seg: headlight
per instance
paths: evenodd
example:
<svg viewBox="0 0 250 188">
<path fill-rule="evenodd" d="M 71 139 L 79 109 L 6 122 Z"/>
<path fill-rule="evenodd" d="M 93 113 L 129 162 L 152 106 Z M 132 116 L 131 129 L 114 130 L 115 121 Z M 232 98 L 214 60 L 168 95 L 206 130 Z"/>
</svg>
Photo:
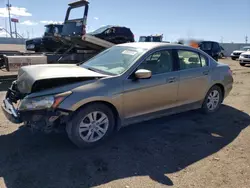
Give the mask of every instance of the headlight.
<svg viewBox="0 0 250 188">
<path fill-rule="evenodd" d="M 71 92 L 69 93 L 70 92 L 59 95 L 44 96 L 40 97 L 39 97 L 27 99 L 23 99 L 20 104 L 18 108 L 18 110 L 39 110 L 52 108 L 56 108 Z"/>
</svg>

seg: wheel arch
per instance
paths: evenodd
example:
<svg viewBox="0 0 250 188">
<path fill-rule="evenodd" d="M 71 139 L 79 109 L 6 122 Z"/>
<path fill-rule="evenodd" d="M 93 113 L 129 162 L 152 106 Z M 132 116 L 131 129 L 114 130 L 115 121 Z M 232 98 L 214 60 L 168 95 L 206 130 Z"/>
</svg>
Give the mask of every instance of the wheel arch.
<svg viewBox="0 0 250 188">
<path fill-rule="evenodd" d="M 217 86 L 221 89 L 222 93 L 223 100 L 224 100 L 225 94 L 225 89 L 224 85 L 220 83 L 215 83 L 217 84 L 214 84 L 211 88 L 215 86 Z"/>
<path fill-rule="evenodd" d="M 80 110 L 86 107 L 87 106 L 95 104 L 103 104 L 107 106 L 109 108 L 110 108 L 113 113 L 115 117 L 115 129 L 118 130 L 119 130 L 121 126 L 120 127 L 121 123 L 120 114 L 116 106 L 110 102 L 105 100 L 97 100 L 93 101 L 90 101 L 83 104 L 76 109 L 73 114 L 74 114 Z"/>
</svg>

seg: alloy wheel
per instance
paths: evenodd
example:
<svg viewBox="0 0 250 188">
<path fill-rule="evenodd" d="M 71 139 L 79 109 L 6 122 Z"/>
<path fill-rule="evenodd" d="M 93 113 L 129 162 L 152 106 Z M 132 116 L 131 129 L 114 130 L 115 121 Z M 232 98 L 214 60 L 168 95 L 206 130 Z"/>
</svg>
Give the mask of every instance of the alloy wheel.
<svg viewBox="0 0 250 188">
<path fill-rule="evenodd" d="M 212 90 L 214 91 L 211 91 L 208 97 L 207 102 L 207 107 L 209 111 L 212 111 L 216 109 L 217 108 L 220 101 L 220 93 L 216 90 Z"/>
<path fill-rule="evenodd" d="M 85 141 L 85 142 L 92 143 L 97 141 L 104 137 L 108 129 L 109 125 L 109 120 L 106 114 L 102 112 L 98 111 L 95 111 L 88 114 L 84 117 L 80 123 L 79 130 L 79 132 L 81 139 Z"/>
</svg>

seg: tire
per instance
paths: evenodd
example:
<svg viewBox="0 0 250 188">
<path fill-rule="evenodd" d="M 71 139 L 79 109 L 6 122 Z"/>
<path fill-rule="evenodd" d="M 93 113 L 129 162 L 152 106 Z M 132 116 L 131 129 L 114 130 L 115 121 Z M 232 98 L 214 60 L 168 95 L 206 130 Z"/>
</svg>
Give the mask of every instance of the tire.
<svg viewBox="0 0 250 188">
<path fill-rule="evenodd" d="M 115 117 L 112 111 L 107 105 L 99 103 L 94 103 L 86 106 L 76 112 L 66 126 L 66 131 L 70 140 L 77 146 L 80 148 L 87 148 L 94 147 L 98 145 L 107 139 L 113 132 L 115 125 Z M 93 124 L 98 123 L 98 121 L 101 115 L 101 118 L 105 117 L 108 123 L 101 124 L 100 123 L 99 128 L 95 128 L 99 126 L 95 125 L 92 125 L 89 118 L 90 114 L 94 115 L 93 114 L 94 111 L 97 115 L 96 116 L 96 120 Z M 91 139 L 91 135 L 94 134 L 93 139 L 97 136 L 98 136 L 97 132 L 98 132 L 100 127 L 102 128 L 103 136 L 97 140 L 92 140 L 88 141 L 86 140 L 87 138 Z M 82 135 L 80 132 L 80 128 L 82 125 L 82 130 L 89 129 L 87 130 L 82 132 Z M 87 128 L 86 124 L 91 124 L 88 128 Z M 92 133 L 91 134 L 91 129 L 92 129 Z M 92 116 L 91 116 L 94 120 L 93 116 Z M 88 137 L 89 132 L 90 134 Z M 84 123 L 85 120 L 85 125 Z"/>
<path fill-rule="evenodd" d="M 245 66 L 245 63 L 240 63 L 240 66 Z"/>
<path fill-rule="evenodd" d="M 230 59 L 235 60 L 237 59 L 232 57 L 232 58 Z"/>
<path fill-rule="evenodd" d="M 208 91 L 202 106 L 202 112 L 206 114 L 208 114 L 216 112 L 220 107 L 223 100 L 223 96 L 221 88 L 218 86 L 216 85 L 214 86 Z M 208 107 L 212 105 L 208 105 L 208 104 L 211 100 L 209 98 L 209 96 L 210 98 L 213 92 L 216 93 L 218 93 L 218 99 L 215 101 L 219 100 L 218 101 L 215 107 L 213 108 Z"/>
</svg>

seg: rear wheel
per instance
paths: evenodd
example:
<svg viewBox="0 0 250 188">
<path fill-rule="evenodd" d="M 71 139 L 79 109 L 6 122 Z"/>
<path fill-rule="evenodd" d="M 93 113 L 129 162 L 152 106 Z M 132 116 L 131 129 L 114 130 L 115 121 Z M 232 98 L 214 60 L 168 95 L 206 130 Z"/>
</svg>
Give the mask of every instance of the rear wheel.
<svg viewBox="0 0 250 188">
<path fill-rule="evenodd" d="M 212 113 L 217 111 L 220 107 L 223 100 L 223 97 L 221 89 L 219 86 L 216 85 L 212 87 L 208 92 L 206 96 L 202 106 L 202 110 L 203 112 L 209 114 L 207 113 Z"/>
<path fill-rule="evenodd" d="M 68 136 L 72 142 L 80 148 L 92 147 L 97 145 L 97 144 L 101 143 L 105 140 L 110 136 L 114 129 L 115 124 L 115 120 L 114 115 L 111 109 L 107 106 L 103 104 L 99 104 L 97 103 L 95 104 L 91 104 L 83 108 L 76 113 L 73 117 L 71 121 L 67 124 L 66 129 Z"/>
</svg>

